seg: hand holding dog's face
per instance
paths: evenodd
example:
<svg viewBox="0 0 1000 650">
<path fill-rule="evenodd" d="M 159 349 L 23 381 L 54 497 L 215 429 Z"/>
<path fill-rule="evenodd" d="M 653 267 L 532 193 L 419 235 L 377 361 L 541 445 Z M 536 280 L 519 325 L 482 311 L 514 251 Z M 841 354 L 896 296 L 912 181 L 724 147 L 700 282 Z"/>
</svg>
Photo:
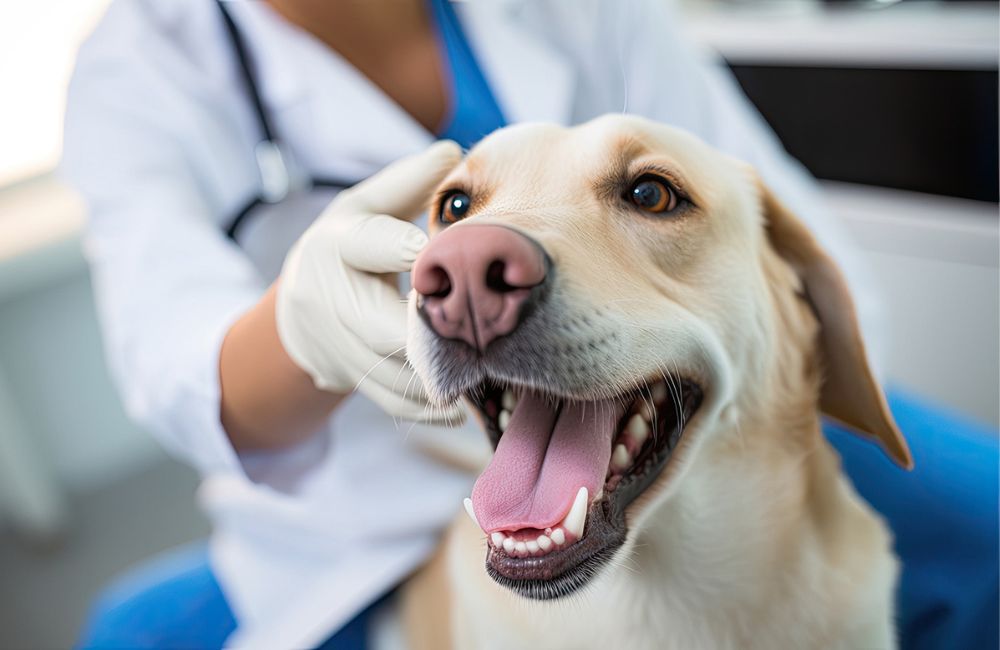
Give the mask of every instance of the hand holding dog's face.
<svg viewBox="0 0 1000 650">
<path fill-rule="evenodd" d="M 473 491 L 471 509 L 490 540 L 487 563 L 491 575 L 527 597 L 554 598 L 580 587 L 634 535 L 629 535 L 683 483 L 684 474 L 699 456 L 731 453 L 742 430 L 815 414 L 823 371 L 822 404 L 831 415 L 878 438 L 898 463 L 909 464 L 909 456 L 868 368 L 848 294 L 835 268 L 804 227 L 778 205 L 747 166 L 724 156 L 689 135 L 635 117 L 605 117 L 573 129 L 542 125 L 517 126 L 487 137 L 444 182 L 431 209 L 433 238 L 414 266 L 408 356 L 434 398 L 448 402 L 465 396 L 478 408 L 497 452 Z M 774 432 L 751 445 L 789 445 Z"/>
</svg>

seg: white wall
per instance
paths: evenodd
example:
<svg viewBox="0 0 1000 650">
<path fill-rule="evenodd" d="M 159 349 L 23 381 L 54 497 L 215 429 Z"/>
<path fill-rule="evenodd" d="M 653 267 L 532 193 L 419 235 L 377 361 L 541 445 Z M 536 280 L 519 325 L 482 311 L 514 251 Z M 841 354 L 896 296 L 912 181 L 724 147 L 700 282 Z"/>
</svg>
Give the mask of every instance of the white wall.
<svg viewBox="0 0 1000 650">
<path fill-rule="evenodd" d="M 996 426 L 998 422 L 998 301 L 1000 290 L 996 268 L 872 252 L 868 257 L 873 269 L 886 289 L 886 300 L 892 335 L 889 342 L 889 366 L 892 378 L 924 395 L 931 395 L 956 409 Z"/>
<path fill-rule="evenodd" d="M 998 207 L 994 204 L 838 183 L 826 183 L 828 197 L 836 213 L 843 217 L 863 250 L 883 297 L 889 329 L 887 350 L 889 379 L 995 427 L 999 424 L 998 403 L 1000 392 L 1000 297 Z"/>
<path fill-rule="evenodd" d="M 0 84 L 3 100 L 0 104 L 0 178 L 0 186 L 48 171 L 54 166 L 60 155 L 65 94 L 79 44 L 92 29 L 108 4 L 110 0 L 6 0 L 0 3 Z"/>
</svg>

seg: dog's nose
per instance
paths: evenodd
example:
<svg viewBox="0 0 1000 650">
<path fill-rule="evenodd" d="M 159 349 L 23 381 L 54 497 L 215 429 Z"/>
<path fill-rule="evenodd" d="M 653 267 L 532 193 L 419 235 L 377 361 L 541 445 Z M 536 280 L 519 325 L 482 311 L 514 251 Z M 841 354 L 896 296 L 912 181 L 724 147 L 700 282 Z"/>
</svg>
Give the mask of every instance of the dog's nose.
<svg viewBox="0 0 1000 650">
<path fill-rule="evenodd" d="M 490 342 L 515 330 L 537 299 L 547 276 L 549 261 L 541 246 L 521 233 L 503 226 L 468 224 L 449 228 L 432 240 L 416 260 L 411 275 L 412 285 L 420 296 L 419 313 L 437 334 L 445 338 L 463 340 L 478 351 L 484 351 Z"/>
</svg>

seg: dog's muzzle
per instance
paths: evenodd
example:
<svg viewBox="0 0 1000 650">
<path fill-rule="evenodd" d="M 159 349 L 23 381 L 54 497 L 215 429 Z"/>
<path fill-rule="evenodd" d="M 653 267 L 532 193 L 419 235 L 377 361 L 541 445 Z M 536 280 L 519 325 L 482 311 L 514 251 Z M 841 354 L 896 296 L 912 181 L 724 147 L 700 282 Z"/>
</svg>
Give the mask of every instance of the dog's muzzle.
<svg viewBox="0 0 1000 650">
<path fill-rule="evenodd" d="M 497 581 L 523 596 L 539 599 L 560 598 L 586 585 L 626 541 L 626 508 L 655 481 L 672 456 L 702 400 L 701 386 L 683 376 L 658 372 L 633 375 L 623 384 L 601 380 L 626 361 L 617 353 L 620 331 L 599 325 L 602 307 L 568 309 L 551 259 L 537 242 L 512 228 L 489 224 L 459 223 L 437 235 L 418 257 L 410 277 L 417 296 L 416 310 L 431 335 L 420 338 L 422 358 L 439 394 L 446 399 L 465 398 L 479 411 L 496 453 L 476 483 L 465 507 L 487 538 L 487 571 Z"/>
</svg>

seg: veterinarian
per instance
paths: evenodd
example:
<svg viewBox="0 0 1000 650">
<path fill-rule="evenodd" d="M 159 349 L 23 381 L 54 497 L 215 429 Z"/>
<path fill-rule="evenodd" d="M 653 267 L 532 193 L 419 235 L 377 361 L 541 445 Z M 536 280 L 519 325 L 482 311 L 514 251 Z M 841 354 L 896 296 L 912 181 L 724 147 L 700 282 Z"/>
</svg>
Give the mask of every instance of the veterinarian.
<svg viewBox="0 0 1000 650">
<path fill-rule="evenodd" d="M 638 113 L 688 129 L 724 151 L 751 162 L 832 250 L 853 284 L 870 340 L 878 341 L 875 295 L 836 221 L 824 211 L 812 181 L 788 156 L 727 75 L 698 60 L 662 1 L 482 0 L 452 4 L 444 0 L 216 2 L 212 0 L 117 0 L 81 52 L 69 94 L 64 171 L 90 204 L 87 246 L 108 357 L 130 415 L 205 476 L 198 498 L 215 524 L 208 552 L 186 552 L 126 579 L 99 601 L 81 644 L 92 647 L 213 647 L 228 641 L 253 647 L 361 647 L 374 606 L 426 559 L 472 484 L 472 477 L 435 459 L 414 441 L 482 439 L 470 424 L 458 430 L 409 420 L 445 419 L 457 413 L 430 410 L 403 361 L 404 312 L 398 292 L 376 274 L 406 272 L 426 238 L 412 220 L 460 153 L 441 138 L 469 147 L 498 127 L 523 120 L 574 123 L 608 112 Z M 862 494 L 891 519 L 905 566 L 900 603 L 901 633 L 908 647 L 982 647 L 996 616 L 995 496 L 972 492 L 972 486 L 997 485 L 988 445 L 950 425 L 929 427 L 917 404 L 893 398 L 919 468 L 910 475 L 887 464 L 876 448 L 832 433 Z"/>
</svg>

